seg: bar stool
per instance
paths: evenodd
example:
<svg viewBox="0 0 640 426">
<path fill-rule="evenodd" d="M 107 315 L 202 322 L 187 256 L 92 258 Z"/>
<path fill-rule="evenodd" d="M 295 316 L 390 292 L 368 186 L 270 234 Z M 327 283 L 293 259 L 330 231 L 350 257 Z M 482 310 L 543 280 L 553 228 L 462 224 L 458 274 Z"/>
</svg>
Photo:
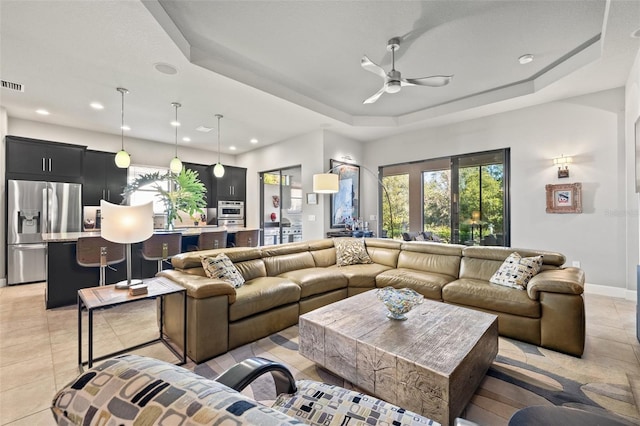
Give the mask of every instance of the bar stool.
<svg viewBox="0 0 640 426">
<path fill-rule="evenodd" d="M 79 265 L 85 267 L 100 267 L 99 285 L 104 286 L 106 282 L 106 268 L 107 266 L 123 262 L 125 259 L 125 246 L 121 244 L 110 242 L 98 236 L 90 237 L 79 237 L 77 241 L 76 252 L 76 260 Z"/>
<path fill-rule="evenodd" d="M 145 260 L 154 260 L 158 262 L 158 272 L 163 271 L 163 261 L 165 261 L 181 252 L 181 244 L 182 234 L 178 232 L 171 233 L 157 233 L 153 235 L 148 239 L 143 242 L 142 249 L 142 255 Z"/>
<path fill-rule="evenodd" d="M 207 232 L 201 232 L 198 239 L 197 248 L 199 250 L 206 250 L 211 249 L 226 248 L 227 244 L 227 233 L 226 229 L 221 231 Z"/>
<path fill-rule="evenodd" d="M 235 247 L 257 247 L 259 243 L 259 230 L 240 230 L 235 233 Z"/>
</svg>

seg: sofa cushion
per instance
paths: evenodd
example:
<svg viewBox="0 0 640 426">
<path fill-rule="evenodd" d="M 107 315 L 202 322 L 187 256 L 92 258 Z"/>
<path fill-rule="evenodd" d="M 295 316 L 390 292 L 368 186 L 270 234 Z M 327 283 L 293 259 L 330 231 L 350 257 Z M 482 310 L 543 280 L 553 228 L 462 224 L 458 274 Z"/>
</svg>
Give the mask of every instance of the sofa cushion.
<svg viewBox="0 0 640 426">
<path fill-rule="evenodd" d="M 68 426 L 79 424 L 234 424 L 271 425 L 300 424 L 295 420 L 278 411 L 268 408 L 222 384 L 202 377 L 183 368 L 158 360 L 132 355 L 123 355 L 108 360 L 84 373 L 59 391 L 54 397 L 51 409 L 58 425 Z"/>
<path fill-rule="evenodd" d="M 460 257 L 452 255 L 444 255 L 404 250 L 399 254 L 397 267 L 442 274 L 457 278 L 459 273 Z"/>
<path fill-rule="evenodd" d="M 263 260 L 266 268 L 267 276 L 277 276 L 286 272 L 315 267 L 315 262 L 313 257 L 309 251 L 303 251 L 305 252 L 290 253 L 279 255 L 275 255 L 268 257 L 264 257 Z"/>
<path fill-rule="evenodd" d="M 530 298 L 526 292 L 503 286 L 489 283 L 488 281 L 473 279 L 462 278 L 445 285 L 442 291 L 442 297 L 445 302 L 461 305 L 485 309 L 496 312 L 500 312 L 533 318 L 540 318 L 541 314 L 540 303 Z"/>
<path fill-rule="evenodd" d="M 456 277 L 438 273 L 432 272 L 419 271 L 405 268 L 400 268 L 396 269 L 391 269 L 381 273 L 375 278 L 377 287 L 382 287 L 391 286 L 397 288 L 411 288 L 427 298 L 440 301 L 442 300 L 442 288 L 448 283 L 455 280 Z"/>
<path fill-rule="evenodd" d="M 329 424 L 344 425 L 348 424 L 377 425 L 436 425 L 433 421 L 413 412 L 404 409 L 371 396 L 337 386 L 309 380 L 300 380 L 296 382 L 298 390 L 294 395 L 281 394 L 271 407 L 289 416 L 294 417 L 308 425 L 323 426 Z"/>
<path fill-rule="evenodd" d="M 241 287 L 236 290 L 236 299 L 234 303 L 229 306 L 229 320 L 234 321 L 243 318 L 281 306 L 297 302 L 300 298 L 301 289 L 297 284 L 290 280 L 280 277 L 260 277 L 255 279 L 248 281 Z"/>
<path fill-rule="evenodd" d="M 347 287 L 348 280 L 340 271 L 335 268 L 308 268 L 286 272 L 278 276 L 286 278 L 296 283 L 300 286 L 301 290 L 300 299 L 313 295 L 324 293 L 333 290 Z"/>
<path fill-rule="evenodd" d="M 243 277 L 228 257 L 223 253 L 221 253 L 215 257 L 211 257 L 203 256 L 201 259 L 202 265 L 207 277 L 220 279 L 230 283 L 236 288 L 241 287 L 245 281 Z"/>
<path fill-rule="evenodd" d="M 330 269 L 336 269 L 348 279 L 348 287 L 357 287 L 374 288 L 376 284 L 375 280 L 377 275 L 392 268 L 388 266 L 375 263 L 370 264 L 366 264 L 352 265 L 340 267 L 335 266 Z"/>
<path fill-rule="evenodd" d="M 355 238 L 336 238 L 334 242 L 336 249 L 336 264 L 339 266 L 345 266 L 357 264 L 370 264 L 372 261 L 368 253 L 363 239 Z"/>
<path fill-rule="evenodd" d="M 519 253 L 515 252 L 508 256 L 500 267 L 489 280 L 492 283 L 522 290 L 526 290 L 527 285 L 532 277 L 536 275 L 542 266 L 542 256 L 527 257 L 523 258 Z"/>
</svg>

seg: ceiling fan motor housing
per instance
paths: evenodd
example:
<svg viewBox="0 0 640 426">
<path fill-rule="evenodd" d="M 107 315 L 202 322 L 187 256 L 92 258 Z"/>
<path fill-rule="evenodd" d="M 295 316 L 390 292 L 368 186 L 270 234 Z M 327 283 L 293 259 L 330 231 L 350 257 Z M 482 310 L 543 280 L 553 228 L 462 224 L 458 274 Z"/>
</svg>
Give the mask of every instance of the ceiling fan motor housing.
<svg viewBox="0 0 640 426">
<path fill-rule="evenodd" d="M 401 89 L 401 73 L 393 68 L 387 75 L 386 92 L 389 93 L 398 93 Z"/>
</svg>

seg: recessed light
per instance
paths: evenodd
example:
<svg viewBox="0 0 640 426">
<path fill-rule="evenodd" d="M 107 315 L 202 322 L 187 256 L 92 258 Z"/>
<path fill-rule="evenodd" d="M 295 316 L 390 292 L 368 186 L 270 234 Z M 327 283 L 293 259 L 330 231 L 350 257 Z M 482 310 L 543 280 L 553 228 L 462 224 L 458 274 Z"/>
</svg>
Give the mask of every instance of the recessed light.
<svg viewBox="0 0 640 426">
<path fill-rule="evenodd" d="M 232 151 L 235 151 L 237 148 L 235 146 L 231 146 L 228 148 Z"/>
<path fill-rule="evenodd" d="M 534 60 L 534 56 L 531 54 L 527 54 L 520 56 L 518 59 L 519 63 L 523 65 L 526 64 L 530 63 Z"/>
<path fill-rule="evenodd" d="M 176 67 L 170 64 L 166 63 L 154 63 L 154 68 L 161 73 L 169 75 L 174 75 L 178 72 Z"/>
<path fill-rule="evenodd" d="M 122 130 L 127 131 L 131 130 L 131 129 L 128 125 L 125 125 L 121 126 L 121 128 Z"/>
<path fill-rule="evenodd" d="M 200 126 L 195 129 L 200 132 L 205 132 L 205 133 L 209 132 L 214 129 L 204 126 Z"/>
<path fill-rule="evenodd" d="M 185 142 L 190 142 L 191 140 L 192 139 L 188 137 L 184 137 L 181 139 Z"/>
<path fill-rule="evenodd" d="M 36 113 L 42 115 L 50 115 L 50 114 L 47 110 L 43 109 L 40 109 L 36 110 Z"/>
<path fill-rule="evenodd" d="M 637 29 L 631 33 L 631 37 L 636 38 L 640 38 L 640 28 Z"/>
<path fill-rule="evenodd" d="M 171 121 L 171 123 L 170 124 L 175 127 L 179 127 L 180 126 L 180 122 L 176 121 Z"/>
<path fill-rule="evenodd" d="M 101 104 L 97 102 L 92 102 L 90 105 L 91 108 L 98 110 L 103 110 L 104 108 L 105 107 Z"/>
<path fill-rule="evenodd" d="M 258 139 L 254 138 L 253 137 L 250 141 L 250 143 L 255 144 L 257 144 L 259 142 Z"/>
</svg>

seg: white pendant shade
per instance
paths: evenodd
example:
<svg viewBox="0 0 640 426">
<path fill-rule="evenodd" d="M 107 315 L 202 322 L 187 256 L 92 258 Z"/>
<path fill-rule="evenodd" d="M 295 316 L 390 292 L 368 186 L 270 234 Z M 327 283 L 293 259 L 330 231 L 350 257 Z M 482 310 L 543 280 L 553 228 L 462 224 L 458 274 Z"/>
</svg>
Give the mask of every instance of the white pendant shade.
<svg viewBox="0 0 640 426">
<path fill-rule="evenodd" d="M 171 161 L 169 167 L 171 171 L 172 172 L 176 174 L 180 173 L 182 170 L 182 164 L 181 160 L 177 157 L 174 157 Z"/>
<path fill-rule="evenodd" d="M 115 159 L 115 163 L 118 168 L 128 168 L 130 164 L 130 158 L 129 154 L 125 151 L 121 150 L 116 154 Z"/>
<path fill-rule="evenodd" d="M 101 236 L 105 239 L 112 242 L 123 244 L 130 244 L 144 241 L 152 236 L 153 232 L 153 202 L 135 206 L 126 206 L 113 204 L 101 199 Z"/>
<path fill-rule="evenodd" d="M 328 173 L 321 174 L 317 174 L 313 175 L 313 192 L 318 193 L 337 193 L 339 190 L 339 178 L 338 174 Z"/>
<path fill-rule="evenodd" d="M 220 163 L 219 162 L 214 166 L 213 171 L 213 173 L 215 177 L 219 178 L 224 176 L 225 171 L 224 166 Z"/>
</svg>

